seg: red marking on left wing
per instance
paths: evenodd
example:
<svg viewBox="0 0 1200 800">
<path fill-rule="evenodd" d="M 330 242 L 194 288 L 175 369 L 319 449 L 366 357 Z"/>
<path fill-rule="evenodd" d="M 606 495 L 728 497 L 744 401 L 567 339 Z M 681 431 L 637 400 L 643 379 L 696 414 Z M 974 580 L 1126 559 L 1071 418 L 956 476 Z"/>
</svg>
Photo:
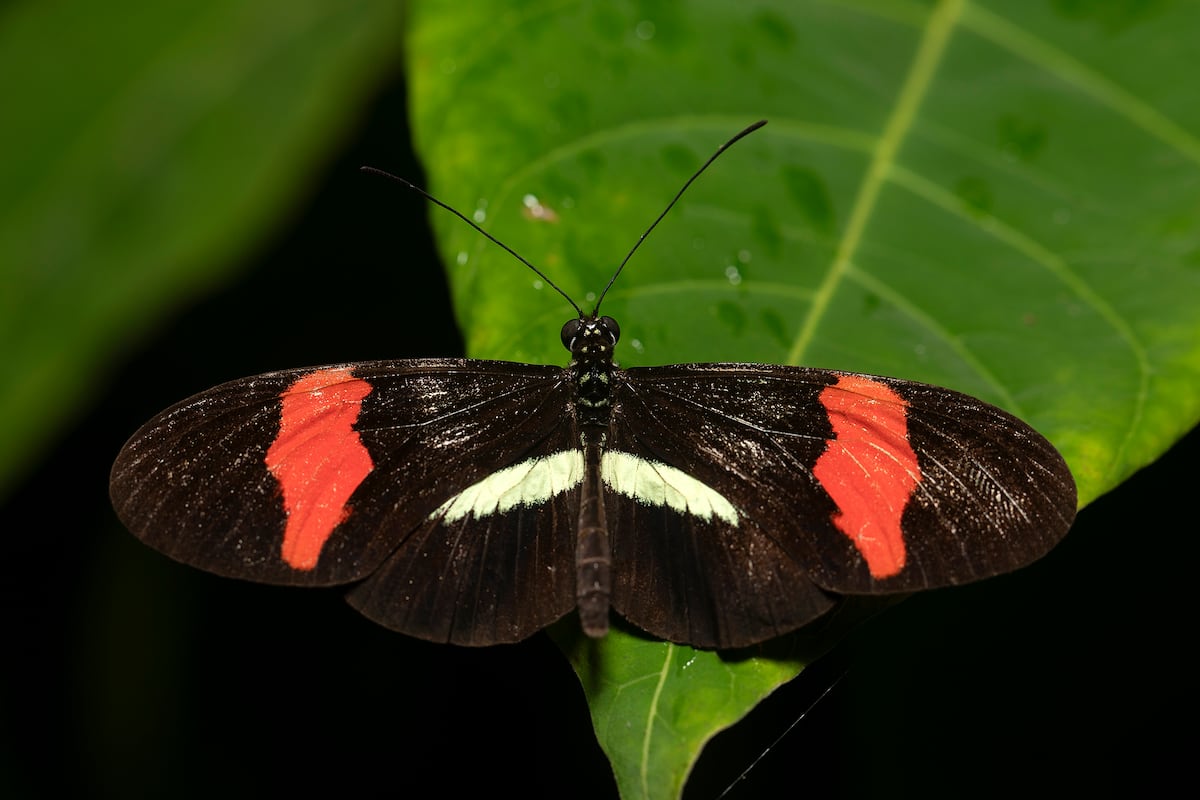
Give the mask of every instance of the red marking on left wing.
<svg viewBox="0 0 1200 800">
<path fill-rule="evenodd" d="M 282 405 L 279 432 L 266 455 L 265 464 L 280 483 L 287 520 L 281 551 L 282 560 L 295 569 L 308 571 L 315 568 L 323 547 L 336 526 L 349 514 L 347 500 L 373 468 L 371 457 L 353 427 L 360 413 L 362 401 L 372 389 L 368 382 L 353 377 L 348 369 L 326 369 L 309 374 L 297 380 L 281 394 Z"/>
<path fill-rule="evenodd" d="M 814 467 L 814 475 L 840 509 L 832 518 L 837 528 L 850 539 L 866 561 L 872 577 L 879 579 L 895 576 L 903 569 L 906 561 L 906 548 L 901 527 L 902 516 L 914 489 L 921 479 L 921 470 L 907 437 L 907 402 L 885 384 L 864 376 L 842 375 L 838 382 L 821 391 L 820 400 L 828 415 L 834 435 Z"/>
</svg>

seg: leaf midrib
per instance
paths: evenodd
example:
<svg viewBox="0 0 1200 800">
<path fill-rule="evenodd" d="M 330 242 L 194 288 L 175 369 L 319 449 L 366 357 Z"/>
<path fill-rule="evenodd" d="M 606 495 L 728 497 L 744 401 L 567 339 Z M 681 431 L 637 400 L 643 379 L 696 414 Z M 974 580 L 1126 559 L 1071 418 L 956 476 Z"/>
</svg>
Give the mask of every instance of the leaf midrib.
<svg viewBox="0 0 1200 800">
<path fill-rule="evenodd" d="M 945 52 L 948 41 L 962 14 L 964 0 L 947 0 L 936 8 L 927 20 L 914 57 L 895 104 L 873 149 L 868 167 L 856 193 L 846 225 L 824 277 L 815 291 L 812 303 L 785 362 L 794 365 L 804 363 L 808 351 L 838 289 L 844 281 L 862 240 L 863 234 L 876 207 L 880 192 L 895 162 L 896 153 L 911 129 L 915 118 Z"/>
</svg>

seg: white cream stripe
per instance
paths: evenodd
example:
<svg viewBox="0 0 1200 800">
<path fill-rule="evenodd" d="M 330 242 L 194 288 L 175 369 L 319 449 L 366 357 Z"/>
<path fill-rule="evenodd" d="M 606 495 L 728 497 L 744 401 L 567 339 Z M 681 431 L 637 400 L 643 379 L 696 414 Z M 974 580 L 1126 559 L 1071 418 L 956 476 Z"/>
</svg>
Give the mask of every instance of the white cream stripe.
<svg viewBox="0 0 1200 800">
<path fill-rule="evenodd" d="M 441 505 L 430 517 L 441 517 L 447 522 L 454 522 L 470 516 L 476 519 L 509 511 L 519 506 L 534 507 L 582 483 L 584 466 L 582 450 L 570 450 L 527 460 L 498 471 L 465 489 Z M 648 506 L 663 506 L 707 520 L 716 517 L 732 525 L 738 524 L 738 512 L 728 500 L 715 490 L 678 469 L 625 452 L 606 451 L 601 458 L 601 479 L 613 491 Z"/>
<path fill-rule="evenodd" d="M 554 496 L 580 484 L 583 477 L 583 454 L 578 449 L 527 460 L 493 473 L 454 496 L 429 516 L 433 517 L 444 516 L 445 521 L 453 522 L 470 515 L 477 518 L 508 511 L 518 506 L 530 507 L 544 503 Z"/>
<path fill-rule="evenodd" d="M 720 493 L 682 471 L 662 463 L 641 458 L 632 454 L 616 451 L 609 451 L 602 454 L 601 475 L 605 484 L 615 491 L 646 505 L 664 505 L 706 520 L 716 517 L 732 525 L 738 524 L 738 513 L 731 503 Z"/>
</svg>

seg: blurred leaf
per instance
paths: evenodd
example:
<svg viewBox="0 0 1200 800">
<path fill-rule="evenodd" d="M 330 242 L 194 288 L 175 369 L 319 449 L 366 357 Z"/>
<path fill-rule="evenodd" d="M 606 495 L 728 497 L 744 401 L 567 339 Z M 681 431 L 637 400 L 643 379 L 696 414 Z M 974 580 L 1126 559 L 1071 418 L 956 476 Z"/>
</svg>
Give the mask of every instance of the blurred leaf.
<svg viewBox="0 0 1200 800">
<path fill-rule="evenodd" d="M 542 269 L 581 305 L 590 304 L 632 243 L 691 172 L 722 140 L 761 116 L 772 123 L 725 154 L 646 242 L 605 301 L 605 312 L 622 321 L 623 365 L 724 360 L 791 363 L 887 374 L 961 389 L 1015 412 L 1048 436 L 1067 457 L 1085 504 L 1160 454 L 1200 417 L 1200 109 L 1193 96 L 1200 3 L 830 1 L 780 4 L 710 2 L 685 4 L 624 3 L 418 4 L 409 52 L 415 136 L 436 195 L 468 213 Z M 802 667 L 804 659 L 723 661 L 721 656 L 614 634 L 582 657 L 566 640 L 591 700 L 598 735 L 626 797 L 676 796 L 701 744 Z M 458 220 L 433 213 L 472 355 L 565 364 L 557 331 L 572 311 L 554 292 Z"/>
<path fill-rule="evenodd" d="M 8 4 L 0 14 L 0 94 L 6 99 L 0 170 L 0 346 L 6 364 L 0 382 L 0 495 L 36 449 L 87 396 L 115 344 L 143 331 L 182 298 L 214 284 L 303 195 L 314 166 L 349 128 L 373 88 L 395 71 L 401 31 L 398 5 L 388 0 L 359 0 L 347 3 L 245 3 L 165 4 L 128 1 L 117 6 L 71 1 Z"/>
</svg>

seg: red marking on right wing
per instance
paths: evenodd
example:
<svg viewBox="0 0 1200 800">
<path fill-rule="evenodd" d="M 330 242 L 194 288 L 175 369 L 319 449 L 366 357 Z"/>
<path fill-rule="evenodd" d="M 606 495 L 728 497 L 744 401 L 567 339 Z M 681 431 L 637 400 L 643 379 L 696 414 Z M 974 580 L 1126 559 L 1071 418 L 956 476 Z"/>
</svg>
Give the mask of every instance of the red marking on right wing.
<svg viewBox="0 0 1200 800">
<path fill-rule="evenodd" d="M 903 570 L 906 560 L 906 550 L 901 523 L 904 510 L 921 476 L 917 458 L 907 439 L 907 403 L 888 386 L 864 376 L 842 375 L 837 383 L 823 390 L 819 398 L 828 415 L 834 435 L 814 467 L 814 474 L 840 510 L 832 518 L 838 529 L 850 539 L 866 561 L 871 575 L 877 579 L 891 577 Z"/>
<path fill-rule="evenodd" d="M 374 467 L 370 456 L 353 427 L 360 413 L 362 401 L 371 390 L 370 383 L 353 377 L 348 369 L 327 369 L 312 373 L 297 380 L 281 394 L 282 406 L 279 433 L 266 454 L 265 464 L 281 485 L 287 521 L 281 551 L 282 560 L 295 569 L 308 571 L 315 568 L 323 547 L 336 526 L 348 516 L 347 500 Z"/>
</svg>

